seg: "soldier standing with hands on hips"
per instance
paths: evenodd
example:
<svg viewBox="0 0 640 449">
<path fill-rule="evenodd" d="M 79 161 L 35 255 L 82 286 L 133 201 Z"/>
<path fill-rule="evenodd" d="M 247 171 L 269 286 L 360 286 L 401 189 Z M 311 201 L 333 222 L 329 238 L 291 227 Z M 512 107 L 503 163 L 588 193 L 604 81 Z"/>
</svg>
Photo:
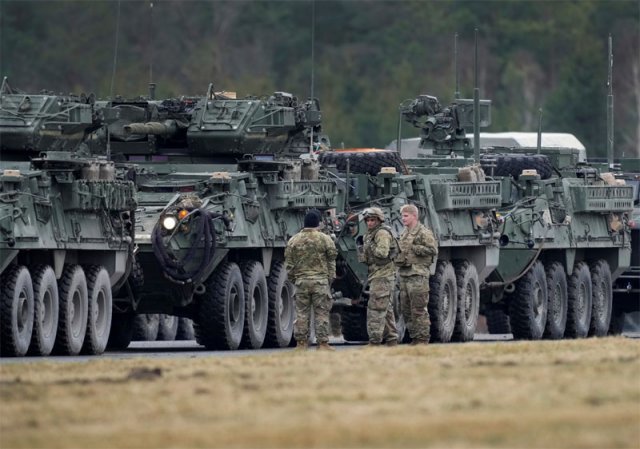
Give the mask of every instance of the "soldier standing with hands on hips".
<svg viewBox="0 0 640 449">
<path fill-rule="evenodd" d="M 419 222 L 419 212 L 416 206 L 411 204 L 407 204 L 401 207 L 402 221 L 405 227 L 399 239 L 400 253 L 396 259 L 398 270 L 400 289 L 400 306 L 412 340 L 411 345 L 428 344 L 430 337 L 430 320 L 427 308 L 429 295 L 429 283 L 430 267 L 438 252 L 436 241 L 431 230 Z"/>
<path fill-rule="evenodd" d="M 358 255 L 359 261 L 366 263 L 368 267 L 369 298 L 367 312 L 367 329 L 369 337 L 369 346 L 377 346 L 384 342 L 388 346 L 397 346 L 398 340 L 392 298 L 395 290 L 396 268 L 393 259 L 398 253 L 397 243 L 390 228 L 384 224 L 384 213 L 380 208 L 374 207 L 365 209 L 363 214 L 368 230 L 358 246 Z"/>
<path fill-rule="evenodd" d="M 336 275 L 336 262 L 337 250 L 333 241 L 329 236 L 318 230 L 322 214 L 316 209 L 312 209 L 304 217 L 304 228 L 290 239 L 285 250 L 285 264 L 289 279 L 296 287 L 295 301 L 296 313 L 294 328 L 294 334 L 297 344 L 297 349 L 307 349 L 308 345 L 311 309 L 314 313 L 316 336 L 319 350 L 336 350 L 329 345 L 329 318 L 332 302 L 330 287 Z"/>
</svg>

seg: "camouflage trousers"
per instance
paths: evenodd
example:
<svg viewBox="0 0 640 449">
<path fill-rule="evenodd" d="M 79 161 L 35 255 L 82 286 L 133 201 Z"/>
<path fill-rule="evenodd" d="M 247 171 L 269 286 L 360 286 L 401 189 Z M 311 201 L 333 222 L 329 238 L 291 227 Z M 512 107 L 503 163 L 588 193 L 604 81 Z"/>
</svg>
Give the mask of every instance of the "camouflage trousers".
<svg viewBox="0 0 640 449">
<path fill-rule="evenodd" d="M 429 296 L 429 276 L 419 275 L 413 275 L 409 276 L 399 276 L 400 296 L 400 305 L 401 311 L 411 338 L 415 340 L 429 341 L 430 335 L 430 320 L 427 307 Z"/>
<path fill-rule="evenodd" d="M 328 280 L 311 280 L 301 279 L 296 281 L 295 305 L 296 313 L 296 317 L 294 325 L 294 334 L 296 341 L 301 342 L 308 341 L 309 337 L 309 333 L 312 311 L 314 316 L 315 331 L 318 344 L 329 342 L 329 317 L 332 304 L 332 300 L 329 287 Z"/>
<path fill-rule="evenodd" d="M 370 342 L 378 344 L 384 342 L 397 341 L 398 337 L 392 299 L 395 287 L 395 276 L 388 278 L 379 278 L 371 280 L 369 286 L 369 297 L 367 313 L 367 330 Z"/>
</svg>

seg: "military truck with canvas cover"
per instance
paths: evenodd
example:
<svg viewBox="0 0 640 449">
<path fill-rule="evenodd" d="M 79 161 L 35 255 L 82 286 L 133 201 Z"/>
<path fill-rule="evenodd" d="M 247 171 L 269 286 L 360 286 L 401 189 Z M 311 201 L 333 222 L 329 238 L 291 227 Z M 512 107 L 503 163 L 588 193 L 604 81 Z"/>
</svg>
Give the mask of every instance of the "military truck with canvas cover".
<svg viewBox="0 0 640 449">
<path fill-rule="evenodd" d="M 228 93 L 218 93 L 210 86 L 205 96 L 163 100 L 114 101 L 104 105 L 104 113 L 110 122 L 108 140 L 113 159 L 136 164 L 135 179 L 139 190 L 140 206 L 136 216 L 136 232 L 138 269 L 135 275 L 135 301 L 131 308 L 116 318 L 125 324 L 135 314 L 169 314 L 193 319 L 197 341 L 208 348 L 233 349 L 240 347 L 288 346 L 292 339 L 294 314 L 293 287 L 288 281 L 284 265 L 284 249 L 289 238 L 302 227 L 304 215 L 310 208 L 329 209 L 338 205 L 336 182 L 320 178 L 318 162 L 310 155 L 311 149 L 330 144 L 321 133 L 321 113 L 317 100 L 300 102 L 291 94 L 279 92 L 264 98 L 250 97 L 239 99 Z M 121 332 L 119 344 L 126 347 L 131 336 Z"/>
<path fill-rule="evenodd" d="M 101 127 L 102 123 L 92 97 L 59 95 L 49 93 L 29 94 L 12 90 L 4 79 L 0 92 L 0 269 L 2 289 L 0 300 L 0 348 L 3 356 L 46 355 L 52 352 L 72 355 L 80 353 L 98 354 L 104 351 L 109 337 L 112 315 L 112 289 L 118 289 L 130 272 L 133 247 L 133 212 L 136 206 L 134 183 L 118 178 L 113 162 L 105 158 L 92 155 L 87 144 L 92 132 Z"/>
<path fill-rule="evenodd" d="M 369 206 L 381 207 L 388 223 L 398 236 L 402 229 L 400 209 L 404 204 L 414 204 L 419 208 L 421 222 L 433 231 L 439 246 L 439 255 L 431 265 L 429 312 L 431 320 L 431 339 L 435 341 L 465 341 L 473 339 L 479 314 L 479 286 L 498 264 L 498 229 L 493 210 L 500 205 L 502 195 L 500 181 L 486 179 L 481 169 L 468 155 L 471 145 L 462 128 L 468 124 L 474 108 L 469 100 L 463 100 L 443 111 L 434 96 L 421 96 L 400 106 L 403 117 L 423 130 L 421 147 L 426 151 L 407 159 L 401 148 L 396 151 L 345 150 L 322 153 L 320 159 L 324 165 L 335 167 L 336 174 L 346 186 L 348 192 L 342 226 L 337 241 L 339 251 L 338 276 L 333 289 L 339 292 L 336 306 L 341 312 L 342 331 L 346 340 L 366 340 L 367 267 L 357 261 L 356 239 L 367 231 L 360 213 Z M 490 102 L 482 101 L 481 106 L 483 127 L 490 123 Z M 396 316 L 400 334 L 404 326 L 397 309 Z"/>
</svg>

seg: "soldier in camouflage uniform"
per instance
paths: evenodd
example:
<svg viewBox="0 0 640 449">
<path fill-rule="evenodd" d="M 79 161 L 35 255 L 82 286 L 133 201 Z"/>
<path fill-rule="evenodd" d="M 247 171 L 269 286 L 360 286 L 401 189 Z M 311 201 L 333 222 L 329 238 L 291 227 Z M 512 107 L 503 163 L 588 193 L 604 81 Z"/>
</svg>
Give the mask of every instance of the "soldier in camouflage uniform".
<svg viewBox="0 0 640 449">
<path fill-rule="evenodd" d="M 410 335 L 412 339 L 412 344 L 428 344 L 430 337 L 430 320 L 427 308 L 428 303 L 430 266 L 437 257 L 438 249 L 432 231 L 419 222 L 419 213 L 417 207 L 413 205 L 404 205 L 401 209 L 402 220 L 405 227 L 399 239 L 400 253 L 396 259 L 398 270 L 400 290 L 400 307 Z"/>
<path fill-rule="evenodd" d="M 368 230 L 363 239 L 363 245 L 359 249 L 359 260 L 367 264 L 368 268 L 369 297 L 367 313 L 367 329 L 369 337 L 369 345 L 379 345 L 383 342 L 389 346 L 397 346 L 398 338 L 392 300 L 395 289 L 396 277 L 396 268 L 392 258 L 398 253 L 397 243 L 389 227 L 384 224 L 384 212 L 379 208 L 366 208 L 363 214 Z"/>
<path fill-rule="evenodd" d="M 314 313 L 316 336 L 319 350 L 334 350 L 329 345 L 329 318 L 332 302 L 330 286 L 336 275 L 336 263 L 337 249 L 331 238 L 318 230 L 321 216 L 320 212 L 314 209 L 307 213 L 304 219 L 304 228 L 290 239 L 285 250 L 285 263 L 289 279 L 296 285 L 295 301 L 296 309 L 296 318 L 294 326 L 294 335 L 297 342 L 297 348 L 306 349 L 308 345 L 311 309 Z"/>
</svg>

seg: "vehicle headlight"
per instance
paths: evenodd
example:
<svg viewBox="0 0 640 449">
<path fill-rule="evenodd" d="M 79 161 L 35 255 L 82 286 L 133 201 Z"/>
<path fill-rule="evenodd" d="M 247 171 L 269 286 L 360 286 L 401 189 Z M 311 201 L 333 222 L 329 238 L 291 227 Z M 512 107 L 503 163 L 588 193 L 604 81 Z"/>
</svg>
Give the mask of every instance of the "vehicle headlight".
<svg viewBox="0 0 640 449">
<path fill-rule="evenodd" d="M 171 231 L 171 230 L 175 229 L 176 225 L 177 225 L 177 221 L 176 217 L 172 216 L 165 216 L 162 220 L 161 224 L 165 230 Z"/>
</svg>

